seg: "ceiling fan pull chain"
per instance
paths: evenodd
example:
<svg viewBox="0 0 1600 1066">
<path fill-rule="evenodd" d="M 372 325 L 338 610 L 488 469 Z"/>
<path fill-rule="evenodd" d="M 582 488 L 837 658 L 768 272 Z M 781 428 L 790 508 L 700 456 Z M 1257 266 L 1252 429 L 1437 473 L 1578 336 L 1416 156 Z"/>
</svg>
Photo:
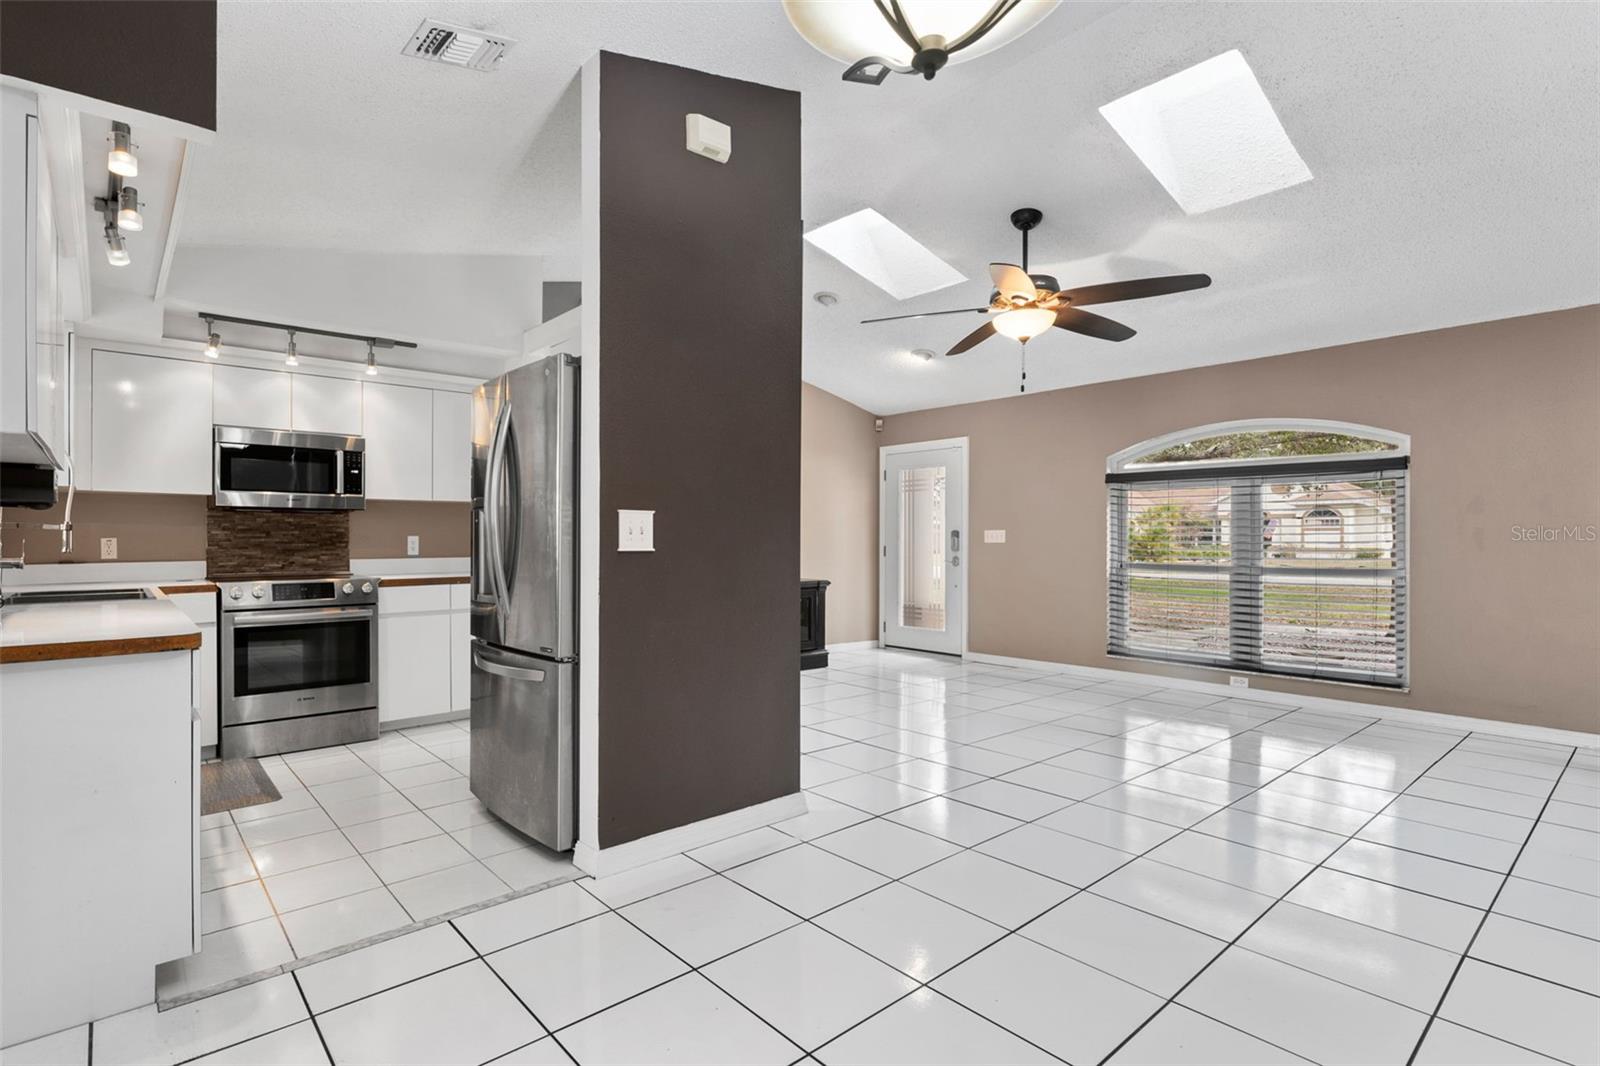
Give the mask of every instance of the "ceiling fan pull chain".
<svg viewBox="0 0 1600 1066">
<path fill-rule="evenodd" d="M 1026 368 L 1026 354 L 1027 350 L 1026 341 L 1023 341 L 1020 346 L 1021 350 L 1021 382 L 1019 392 L 1026 393 L 1026 381 L 1027 377 Z M 1026 242 L 1026 234 L 1024 238 Z"/>
</svg>

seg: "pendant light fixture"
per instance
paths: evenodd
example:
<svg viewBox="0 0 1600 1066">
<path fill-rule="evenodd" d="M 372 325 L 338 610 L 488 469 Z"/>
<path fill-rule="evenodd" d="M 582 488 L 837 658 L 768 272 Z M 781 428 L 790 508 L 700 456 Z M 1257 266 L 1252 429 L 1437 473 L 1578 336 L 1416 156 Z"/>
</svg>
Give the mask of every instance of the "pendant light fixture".
<svg viewBox="0 0 1600 1066">
<path fill-rule="evenodd" d="M 295 340 L 295 330 L 287 330 L 288 341 L 285 353 L 285 366 L 294 367 L 299 365 Z"/>
<path fill-rule="evenodd" d="M 367 376 L 378 376 L 378 370 L 375 357 L 375 341 L 368 340 L 367 362 L 365 372 Z"/>
<path fill-rule="evenodd" d="M 784 0 L 784 9 L 792 25 L 809 43 L 831 58 L 850 64 L 843 77 L 844 81 L 880 85 L 890 73 L 915 74 L 930 80 L 947 64 L 959 63 L 995 50 L 1031 29 L 1053 10 L 1059 0 Z"/>
<path fill-rule="evenodd" d="M 208 332 L 207 341 L 204 353 L 208 358 L 215 359 L 220 358 L 221 340 L 220 335 L 215 331 L 213 318 L 205 317 Z"/>
<path fill-rule="evenodd" d="M 112 123 L 112 147 L 108 153 L 107 168 L 113 174 L 123 178 L 131 178 L 138 176 L 138 160 L 132 149 L 131 140 L 131 130 L 128 124 L 118 121 Z"/>
</svg>

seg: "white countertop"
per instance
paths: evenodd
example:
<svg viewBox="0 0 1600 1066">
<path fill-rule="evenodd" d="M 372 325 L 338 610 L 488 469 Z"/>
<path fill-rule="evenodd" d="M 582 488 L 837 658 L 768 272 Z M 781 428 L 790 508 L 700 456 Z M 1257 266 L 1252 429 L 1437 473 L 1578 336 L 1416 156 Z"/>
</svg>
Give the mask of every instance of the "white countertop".
<svg viewBox="0 0 1600 1066">
<path fill-rule="evenodd" d="M 158 593 L 156 599 L 79 603 L 62 603 L 9 606 L 0 611 L 0 648 L 21 648 L 42 645 L 132 642 L 199 634 L 199 629 L 177 605 Z M 137 653 L 140 649 L 135 643 L 126 653 Z"/>
</svg>

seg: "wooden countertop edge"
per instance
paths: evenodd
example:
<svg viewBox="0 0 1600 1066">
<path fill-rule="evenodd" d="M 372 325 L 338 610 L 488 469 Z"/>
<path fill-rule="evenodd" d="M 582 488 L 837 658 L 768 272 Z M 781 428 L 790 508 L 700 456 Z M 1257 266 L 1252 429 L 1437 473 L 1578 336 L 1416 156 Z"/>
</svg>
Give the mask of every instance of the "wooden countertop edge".
<svg viewBox="0 0 1600 1066">
<path fill-rule="evenodd" d="M 214 583 L 204 582 L 186 584 L 157 586 L 164 595 L 175 595 L 197 593 L 213 593 L 218 591 L 219 587 Z"/>
<path fill-rule="evenodd" d="M 467 584 L 470 579 L 468 575 L 448 575 L 446 576 L 381 578 L 379 583 L 383 587 L 398 587 L 438 585 Z"/>
<path fill-rule="evenodd" d="M 0 664 L 115 656 L 198 649 L 201 643 L 201 634 L 189 633 L 89 641 L 49 643 L 0 647 Z"/>
</svg>

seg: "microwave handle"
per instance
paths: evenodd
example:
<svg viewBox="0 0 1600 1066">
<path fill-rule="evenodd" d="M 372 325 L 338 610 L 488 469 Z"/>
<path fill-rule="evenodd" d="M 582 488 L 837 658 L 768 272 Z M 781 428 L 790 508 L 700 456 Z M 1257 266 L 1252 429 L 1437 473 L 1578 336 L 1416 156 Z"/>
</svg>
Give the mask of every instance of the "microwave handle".
<svg viewBox="0 0 1600 1066">
<path fill-rule="evenodd" d="M 334 451 L 336 480 L 335 485 L 335 494 L 341 496 L 345 493 L 344 475 L 345 471 L 345 452 L 342 448 Z"/>
</svg>

